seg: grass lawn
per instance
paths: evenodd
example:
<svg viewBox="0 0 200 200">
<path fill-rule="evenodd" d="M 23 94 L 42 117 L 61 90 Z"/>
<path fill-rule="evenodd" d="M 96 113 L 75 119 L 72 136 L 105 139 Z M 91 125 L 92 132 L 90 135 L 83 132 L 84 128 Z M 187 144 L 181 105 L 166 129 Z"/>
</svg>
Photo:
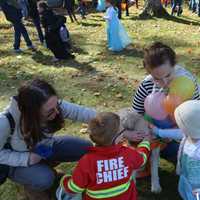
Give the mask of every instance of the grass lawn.
<svg viewBox="0 0 200 200">
<path fill-rule="evenodd" d="M 76 59 L 57 63 L 51 63 L 52 54 L 46 49 L 39 44 L 35 28 L 28 21 L 26 24 L 29 32 L 34 44 L 38 49 L 36 53 L 27 50 L 22 54 L 16 55 L 12 51 L 13 32 L 9 23 L 6 21 L 1 12 L 0 19 L 0 111 L 7 105 L 10 96 L 14 95 L 17 89 L 22 82 L 31 79 L 36 76 L 43 78 L 51 82 L 57 88 L 60 97 L 72 102 L 97 108 L 100 111 L 115 111 L 123 107 L 131 106 L 132 94 L 146 74 L 142 66 L 143 48 L 147 45 L 154 41 L 161 41 L 173 47 L 177 53 L 179 63 L 191 71 L 199 77 L 200 73 L 199 65 L 200 63 L 200 19 L 190 12 L 185 8 L 182 16 L 173 20 L 169 20 L 153 18 L 148 20 L 140 20 L 136 17 L 140 11 L 132 7 L 129 18 L 124 16 L 122 21 L 133 41 L 133 45 L 126 50 L 119 53 L 112 53 L 107 50 L 106 45 L 105 23 L 102 18 L 103 14 L 96 13 L 92 13 L 88 15 L 86 20 L 82 21 L 78 24 L 69 22 L 67 26 L 70 32 L 76 54 Z M 173 165 L 161 159 L 160 179 L 163 190 L 161 194 L 157 195 L 150 194 L 150 179 L 140 180 L 138 182 L 139 200 L 156 200 L 158 199 L 167 200 L 171 199 L 176 200 L 180 199 L 177 192 L 177 178 L 175 174 Z M 22 199 L 21 191 L 20 187 L 8 181 L 7 183 L 0 187 L 0 200 L 18 200 Z M 69 121 L 61 132 L 86 137 L 80 133 L 81 123 L 73 123 Z M 67 164 L 61 167 L 68 171 L 72 170 L 73 164 Z M 22 41 L 22 48 L 25 47 Z"/>
</svg>

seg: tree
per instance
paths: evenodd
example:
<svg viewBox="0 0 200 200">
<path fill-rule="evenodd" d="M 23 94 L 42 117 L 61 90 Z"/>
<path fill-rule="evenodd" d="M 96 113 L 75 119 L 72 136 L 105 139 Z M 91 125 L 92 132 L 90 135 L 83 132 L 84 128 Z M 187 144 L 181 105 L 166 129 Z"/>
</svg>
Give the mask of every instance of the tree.
<svg viewBox="0 0 200 200">
<path fill-rule="evenodd" d="M 160 0 L 146 0 L 144 7 L 144 9 L 140 15 L 138 16 L 141 18 L 146 18 L 150 16 L 161 17 L 165 17 L 169 16 L 168 12 L 164 9 Z"/>
</svg>

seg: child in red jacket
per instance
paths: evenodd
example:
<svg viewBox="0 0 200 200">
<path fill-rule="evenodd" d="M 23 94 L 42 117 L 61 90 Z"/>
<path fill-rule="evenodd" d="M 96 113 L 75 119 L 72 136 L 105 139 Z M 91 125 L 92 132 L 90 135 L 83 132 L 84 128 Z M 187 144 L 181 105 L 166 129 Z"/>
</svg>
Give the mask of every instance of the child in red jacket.
<svg viewBox="0 0 200 200">
<path fill-rule="evenodd" d="M 71 177 L 65 175 L 61 181 L 61 185 L 58 189 L 57 196 L 59 200 L 78 199 L 88 200 L 103 199 L 112 200 L 137 200 L 137 193 L 132 172 L 143 166 L 146 162 L 149 154 L 150 144 L 148 140 L 145 140 L 138 145 L 137 149 L 131 148 L 117 144 L 113 144 L 119 129 L 120 119 L 118 115 L 110 112 L 102 112 L 89 122 L 89 135 L 92 141 L 96 144 L 95 147 L 90 147 L 89 152 L 80 159 Z"/>
</svg>

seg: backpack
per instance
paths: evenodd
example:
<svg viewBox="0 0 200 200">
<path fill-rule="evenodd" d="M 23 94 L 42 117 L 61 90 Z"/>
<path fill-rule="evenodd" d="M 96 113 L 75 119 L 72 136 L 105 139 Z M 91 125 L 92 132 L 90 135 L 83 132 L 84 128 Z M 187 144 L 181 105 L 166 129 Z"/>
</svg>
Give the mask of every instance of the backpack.
<svg viewBox="0 0 200 200">
<path fill-rule="evenodd" d="M 11 136 L 13 135 L 15 127 L 15 122 L 11 114 L 9 113 L 11 112 L 6 112 L 5 115 L 7 118 L 9 122 L 10 126 L 10 131 L 11 129 L 10 135 L 7 139 L 7 141 L 5 145 L 4 144 L 4 148 L 8 149 L 12 149 L 11 145 L 10 144 Z M 9 167 L 8 165 L 0 164 L 0 185 L 3 184 L 6 180 L 8 176 L 9 172 Z"/>
</svg>

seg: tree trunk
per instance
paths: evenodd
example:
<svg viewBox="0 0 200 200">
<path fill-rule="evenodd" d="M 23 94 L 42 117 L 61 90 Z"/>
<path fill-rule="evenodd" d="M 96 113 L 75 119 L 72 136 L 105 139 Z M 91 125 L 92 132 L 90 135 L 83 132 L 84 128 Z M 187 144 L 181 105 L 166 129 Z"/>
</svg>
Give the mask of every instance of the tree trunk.
<svg viewBox="0 0 200 200">
<path fill-rule="evenodd" d="M 147 18 L 151 16 L 160 17 L 165 17 L 169 16 L 169 15 L 165 9 L 163 7 L 160 0 L 146 0 L 145 4 L 144 9 L 142 12 L 139 16 L 141 18 Z"/>
</svg>

